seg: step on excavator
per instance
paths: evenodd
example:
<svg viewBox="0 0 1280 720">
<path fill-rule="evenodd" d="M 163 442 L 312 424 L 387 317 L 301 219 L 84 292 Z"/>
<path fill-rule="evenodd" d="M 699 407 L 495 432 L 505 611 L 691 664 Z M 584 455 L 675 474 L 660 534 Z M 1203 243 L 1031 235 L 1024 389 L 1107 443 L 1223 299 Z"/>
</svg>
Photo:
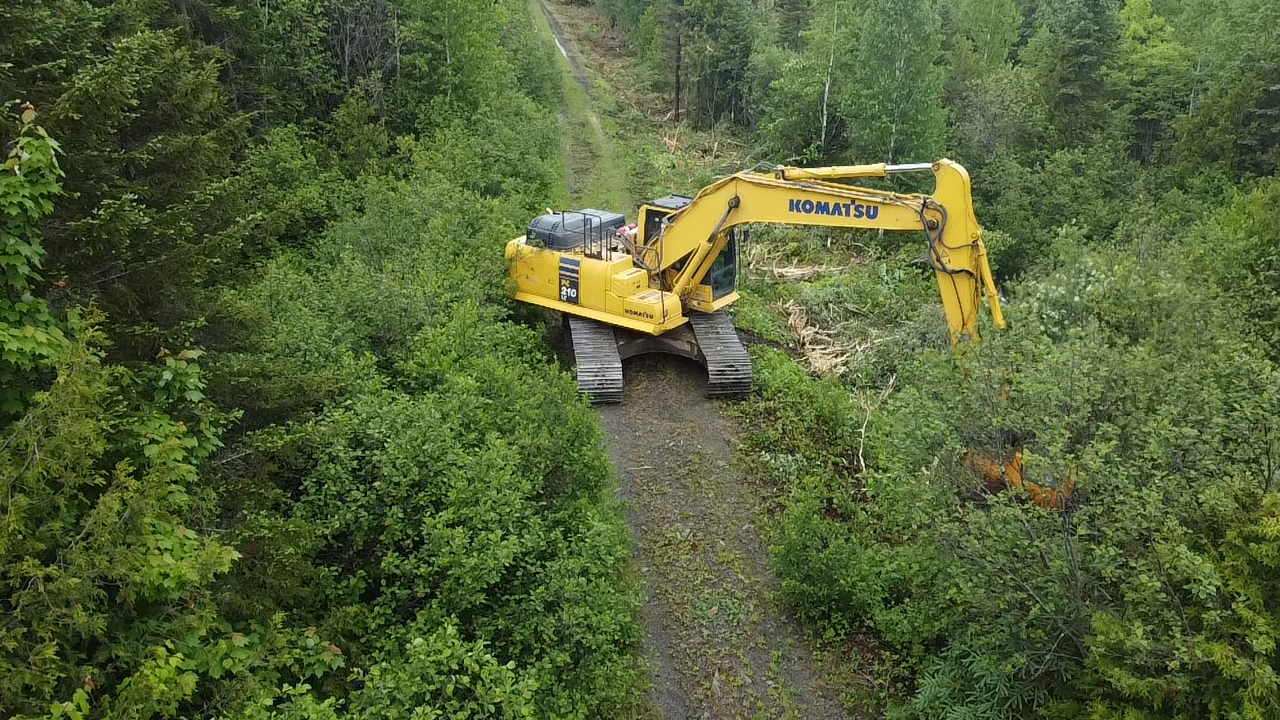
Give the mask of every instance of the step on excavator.
<svg viewBox="0 0 1280 720">
<path fill-rule="evenodd" d="M 691 197 L 671 195 L 641 205 L 635 224 L 627 224 L 623 215 L 596 209 L 553 212 L 534 218 L 525 235 L 510 241 L 505 248 L 517 300 L 560 311 L 567 319 L 580 391 L 596 403 L 621 402 L 623 391 L 622 360 L 647 352 L 666 352 L 694 359 L 707 367 L 707 394 L 715 398 L 748 394 L 752 386 L 751 361 L 725 310 L 737 300 L 738 252 L 747 225 L 760 223 L 923 232 L 927 242 L 925 259 L 935 272 L 953 343 L 977 335 L 978 310 L 985 295 L 997 329 L 1005 325 L 973 206 L 969 174 L 960 164 L 944 159 L 931 164 L 880 164 L 815 168 L 761 166 L 717 180 Z M 855 186 L 847 181 L 932 171 L 936 190 L 931 194 L 905 194 Z"/>
</svg>

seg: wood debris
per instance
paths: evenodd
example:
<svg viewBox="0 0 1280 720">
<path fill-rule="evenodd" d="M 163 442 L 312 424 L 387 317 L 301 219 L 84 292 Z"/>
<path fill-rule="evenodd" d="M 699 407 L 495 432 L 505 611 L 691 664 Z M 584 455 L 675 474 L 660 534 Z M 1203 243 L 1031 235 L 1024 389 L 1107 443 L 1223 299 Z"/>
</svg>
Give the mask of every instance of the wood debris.
<svg viewBox="0 0 1280 720">
<path fill-rule="evenodd" d="M 772 275 L 775 279 L 787 281 L 803 281 L 834 274 L 847 272 L 853 265 L 805 264 L 792 261 L 781 265 L 778 256 L 763 245 L 750 244 L 745 254 L 746 264 L 749 271 L 760 274 Z"/>
<path fill-rule="evenodd" d="M 781 308 L 788 314 L 788 325 L 796 337 L 803 363 L 813 372 L 823 374 L 841 374 L 847 369 L 849 361 L 870 348 L 870 343 L 850 343 L 837 340 L 832 331 L 822 329 L 810 322 L 806 308 L 792 299 Z"/>
<path fill-rule="evenodd" d="M 847 265 L 840 266 L 828 265 L 803 265 L 794 263 L 784 266 L 773 265 L 770 269 L 775 278 L 782 280 L 807 280 L 828 275 L 842 273 L 848 271 L 851 266 Z"/>
</svg>

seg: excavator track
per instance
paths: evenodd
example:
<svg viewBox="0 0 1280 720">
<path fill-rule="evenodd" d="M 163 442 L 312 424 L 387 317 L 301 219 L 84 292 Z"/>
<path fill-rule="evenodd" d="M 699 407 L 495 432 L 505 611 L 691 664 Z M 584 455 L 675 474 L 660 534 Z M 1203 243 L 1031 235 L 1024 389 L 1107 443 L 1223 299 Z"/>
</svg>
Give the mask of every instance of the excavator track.
<svg viewBox="0 0 1280 720">
<path fill-rule="evenodd" d="M 752 388 L 752 371 L 750 358 L 735 329 L 729 316 L 724 311 L 709 314 L 691 313 L 689 319 L 708 372 L 708 383 L 706 393 L 707 397 L 738 397 L 748 394 Z"/>
<path fill-rule="evenodd" d="M 617 403 L 623 400 L 623 380 L 622 363 L 618 350 L 614 330 L 611 326 L 592 320 L 572 316 L 567 318 L 576 366 L 578 390 L 587 395 L 592 403 Z"/>
</svg>

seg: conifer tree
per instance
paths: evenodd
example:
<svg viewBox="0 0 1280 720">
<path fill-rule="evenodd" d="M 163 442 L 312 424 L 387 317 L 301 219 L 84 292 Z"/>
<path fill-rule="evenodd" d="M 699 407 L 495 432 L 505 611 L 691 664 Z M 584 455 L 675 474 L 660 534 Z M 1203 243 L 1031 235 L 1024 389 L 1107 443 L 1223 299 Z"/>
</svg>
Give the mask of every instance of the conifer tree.
<svg viewBox="0 0 1280 720">
<path fill-rule="evenodd" d="M 1105 69 L 1116 55 L 1120 38 L 1119 6 L 1115 0 L 1046 0 L 1038 6 L 1037 17 L 1039 26 L 1024 56 L 1037 72 L 1062 144 L 1077 145 L 1086 142 L 1092 133 L 1104 125 L 1107 118 L 1107 87 Z"/>
<path fill-rule="evenodd" d="M 801 33 L 807 26 L 813 11 L 813 5 L 812 0 L 777 0 L 777 9 L 779 20 L 778 40 L 782 46 L 797 50 L 801 48 Z"/>
</svg>

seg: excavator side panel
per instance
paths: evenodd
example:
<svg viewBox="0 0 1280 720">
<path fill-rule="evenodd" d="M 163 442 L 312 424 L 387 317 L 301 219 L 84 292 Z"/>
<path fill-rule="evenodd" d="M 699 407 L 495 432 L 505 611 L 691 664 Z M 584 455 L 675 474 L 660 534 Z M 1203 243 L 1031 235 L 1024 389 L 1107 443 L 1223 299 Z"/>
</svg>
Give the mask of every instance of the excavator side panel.
<svg viewBox="0 0 1280 720">
<path fill-rule="evenodd" d="M 604 252 L 599 259 L 574 252 L 553 250 L 532 246 L 522 237 L 509 242 L 506 251 L 510 263 L 510 276 L 515 285 L 515 299 L 562 312 L 653 335 L 660 334 L 687 322 L 678 299 L 673 294 L 649 288 L 646 273 L 635 266 L 631 256 L 618 252 Z"/>
</svg>

